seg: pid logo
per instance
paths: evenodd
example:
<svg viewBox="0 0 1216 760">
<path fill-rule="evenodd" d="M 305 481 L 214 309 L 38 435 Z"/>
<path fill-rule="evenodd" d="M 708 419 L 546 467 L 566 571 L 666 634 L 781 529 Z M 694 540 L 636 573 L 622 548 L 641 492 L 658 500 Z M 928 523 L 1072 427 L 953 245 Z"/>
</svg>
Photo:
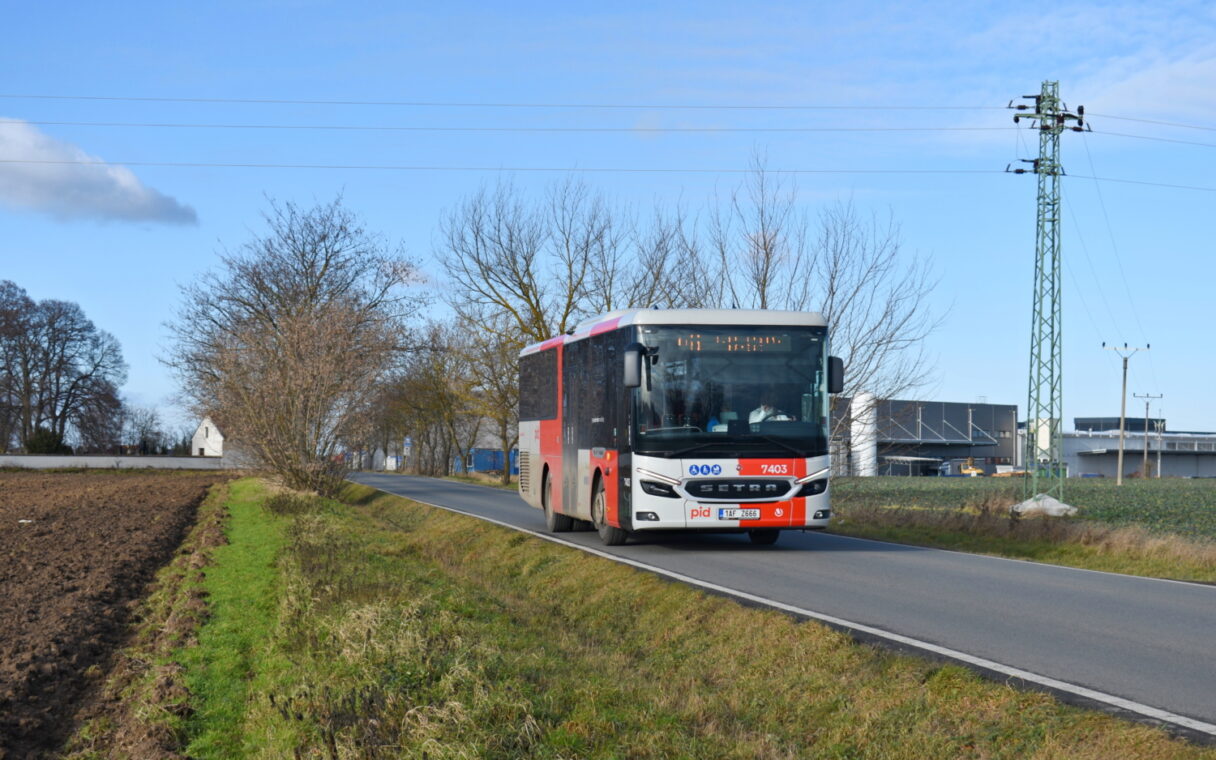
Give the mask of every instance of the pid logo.
<svg viewBox="0 0 1216 760">
<path fill-rule="evenodd" d="M 712 516 L 711 509 L 712 508 L 705 506 L 690 507 L 689 514 L 690 519 L 709 518 Z"/>
<path fill-rule="evenodd" d="M 720 464 L 715 464 L 711 465 L 707 464 L 700 465 L 694 464 L 689 466 L 688 471 L 691 476 L 708 476 L 710 475 L 717 476 L 721 474 L 722 468 Z"/>
</svg>

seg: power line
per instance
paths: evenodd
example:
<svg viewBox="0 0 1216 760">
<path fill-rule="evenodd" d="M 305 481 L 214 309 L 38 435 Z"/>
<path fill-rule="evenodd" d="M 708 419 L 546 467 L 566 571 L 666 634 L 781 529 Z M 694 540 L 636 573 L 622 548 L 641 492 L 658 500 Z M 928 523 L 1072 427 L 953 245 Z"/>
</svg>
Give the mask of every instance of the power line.
<svg viewBox="0 0 1216 760">
<path fill-rule="evenodd" d="M 395 106 L 420 107 L 554 109 L 688 110 L 872 110 L 876 111 L 947 110 L 1004 110 L 997 106 L 931 106 L 927 105 L 905 106 L 875 105 L 813 105 L 801 104 L 789 105 L 767 104 L 746 105 L 736 104 L 645 104 L 623 103 L 545 103 L 463 102 L 392 100 L 342 100 L 251 98 L 226 98 L 37 94 L 9 94 L 0 94 L 0 99 L 64 100 L 140 102 L 256 104 L 287 105 Z"/>
<path fill-rule="evenodd" d="M 368 164 L 298 164 L 255 162 L 199 162 L 20 159 L 0 158 L 0 164 L 87 165 L 101 167 L 133 166 L 167 168 L 237 168 L 343 170 L 366 170 L 541 173 L 546 172 L 597 173 L 677 173 L 700 174 L 748 174 L 755 170 L 746 168 L 621 167 L 547 167 L 469 166 Z M 765 169 L 770 174 L 889 174 L 893 175 L 908 174 L 972 175 L 1006 173 L 999 170 L 971 169 Z M 1085 175 L 1065 175 L 1066 178 L 1208 192 L 1216 192 L 1216 187 L 1197 186 Z"/>
<path fill-rule="evenodd" d="M 1108 233 L 1118 272 L 1128 299 L 1128 304 L 1142 337 L 1147 338 L 1145 331 L 1127 280 L 1116 240 L 1101 190 L 1100 184 L 1095 181 L 1095 189 Z M 1087 140 L 1082 132 L 1082 140 L 1091 170 L 1096 176 L 1096 171 Z M 1150 370 L 1153 374 L 1155 384 L 1157 380 L 1151 354 L 1150 355 Z"/>
<path fill-rule="evenodd" d="M 1081 228 L 1071 203 L 1063 197 L 1063 204 L 1068 212 L 1074 228 L 1095 286 L 1104 307 L 1110 323 L 1120 329 L 1114 312 L 1111 307 L 1091 257 Z M 1073 279 L 1077 294 L 1095 330 L 1095 335 L 1100 338 L 1101 333 L 1088 308 L 1084 295 L 1084 290 L 1080 286 L 1079 281 L 1071 268 L 1070 260 L 1066 259 L 1064 263 L 1066 268 Z"/>
<path fill-rule="evenodd" d="M 1113 136 L 1136 139 L 1189 145 L 1216 148 L 1216 143 L 1210 143 L 1142 135 L 1138 135 L 1101 130 L 1095 130 L 1091 133 L 1096 134 Z"/>
<path fill-rule="evenodd" d="M 1071 174 L 1067 176 L 1073 179 L 1088 179 L 1096 181 L 1157 187 L 1166 188 L 1192 190 L 1206 192 L 1216 192 L 1216 187 L 1187 185 L 1138 180 L 1094 176 L 1090 175 L 1079 175 Z"/>
<path fill-rule="evenodd" d="M 1103 118 L 1143 123 L 1182 128 L 1206 131 L 1216 131 L 1216 127 L 1190 124 L 1158 120 L 1147 119 L 1136 117 L 1128 117 L 1115 115 L 1094 113 L 1090 112 L 1090 116 L 1098 116 Z"/>
<path fill-rule="evenodd" d="M 301 164 L 234 162 L 91 161 L 83 160 L 12 159 L 0 159 L 0 164 L 73 165 L 89 165 L 101 168 L 128 166 L 180 168 L 239 168 L 349 170 L 447 171 L 462 172 L 565 172 L 588 173 L 689 173 L 712 174 L 748 174 L 756 170 L 748 168 L 594 167 L 544 167 L 466 166 L 366 164 Z M 765 169 L 766 173 L 781 174 L 1001 174 L 999 170 L 897 169 Z"/>
<path fill-rule="evenodd" d="M 599 103 L 483 102 L 449 101 L 298 99 L 276 98 L 225 98 L 56 94 L 36 93 L 0 93 L 0 99 L 182 103 L 280 105 L 389 106 L 429 108 L 458 108 L 581 109 L 660 110 L 757 110 L 826 111 L 845 110 L 868 111 L 929 111 L 1006 110 L 1000 106 L 798 104 L 753 104 Z M 1091 112 L 1091 116 L 1180 128 L 1208 131 L 1216 131 L 1216 127 Z"/>
<path fill-rule="evenodd" d="M 716 127 L 524 127 L 377 125 L 289 124 L 198 123 L 158 122 L 124 122 L 0 119 L 0 127 L 9 124 L 22 123 L 41 126 L 64 126 L 118 128 L 152 128 L 282 130 L 415 132 L 533 133 L 758 133 L 941 132 L 1018 131 L 1016 127 Z M 1092 130 L 1094 134 L 1212 148 L 1216 148 L 1216 143 L 1098 130 Z"/>
<path fill-rule="evenodd" d="M 954 132 L 977 131 L 1016 131 L 1016 127 L 708 127 L 491 127 L 467 126 L 330 125 L 175 123 L 59 121 L 37 120 L 0 121 L 0 126 L 22 123 L 43 126 L 70 126 L 136 128 L 182 128 L 215 129 L 367 131 L 438 132 L 453 132 L 558 133 L 562 132 L 581 133 L 664 133 L 764 132 L 786 133 L 843 132 Z"/>
</svg>

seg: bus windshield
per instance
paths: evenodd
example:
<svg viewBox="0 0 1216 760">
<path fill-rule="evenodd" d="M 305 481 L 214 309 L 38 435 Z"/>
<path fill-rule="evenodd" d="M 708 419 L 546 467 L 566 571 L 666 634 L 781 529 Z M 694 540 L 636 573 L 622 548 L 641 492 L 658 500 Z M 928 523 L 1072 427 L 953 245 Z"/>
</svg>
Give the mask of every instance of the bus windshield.
<svg viewBox="0 0 1216 760">
<path fill-rule="evenodd" d="M 829 410 L 826 375 L 827 328 L 799 326 L 674 326 L 644 325 L 637 336 L 649 353 L 643 363 L 642 385 L 634 393 L 633 449 L 638 453 L 674 457 L 807 457 L 827 454 Z"/>
</svg>

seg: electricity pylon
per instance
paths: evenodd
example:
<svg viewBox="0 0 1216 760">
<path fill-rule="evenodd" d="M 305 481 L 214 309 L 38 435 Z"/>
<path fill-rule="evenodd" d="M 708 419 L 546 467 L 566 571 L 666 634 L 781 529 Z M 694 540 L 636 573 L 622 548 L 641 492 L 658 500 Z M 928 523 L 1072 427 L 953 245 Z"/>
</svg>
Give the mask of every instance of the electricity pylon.
<svg viewBox="0 0 1216 760">
<path fill-rule="evenodd" d="M 1062 447 L 1062 353 L 1060 223 L 1060 178 L 1064 172 L 1059 160 L 1060 134 L 1065 130 L 1082 131 L 1084 110 L 1081 106 L 1076 114 L 1070 113 L 1058 95 L 1058 82 L 1044 80 L 1039 96 L 1023 96 L 1034 104 L 1008 104 L 1011 109 L 1032 112 L 1014 114 L 1014 123 L 1026 118 L 1039 133 L 1039 159 L 1022 159 L 1033 168 L 1006 169 L 1015 173 L 1035 173 L 1038 178 L 1038 202 L 1034 294 L 1033 299 L 1027 413 L 1024 455 L 1026 499 L 1043 492 L 1063 502 L 1065 468 Z"/>
</svg>

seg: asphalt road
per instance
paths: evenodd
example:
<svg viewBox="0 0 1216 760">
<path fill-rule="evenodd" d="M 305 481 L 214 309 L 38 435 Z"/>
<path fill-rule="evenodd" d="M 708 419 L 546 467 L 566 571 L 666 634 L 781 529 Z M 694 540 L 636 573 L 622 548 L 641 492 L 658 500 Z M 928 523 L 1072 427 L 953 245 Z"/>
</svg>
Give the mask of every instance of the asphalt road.
<svg viewBox="0 0 1216 760">
<path fill-rule="evenodd" d="M 1216 587 L 1087 571 L 815 533 L 785 532 L 774 547 L 753 546 L 745 535 L 641 536 L 620 547 L 603 547 L 594 531 L 558 534 L 562 541 L 678 577 L 683 580 L 820 619 L 874 638 L 960 661 L 998 675 L 1017 678 L 1081 701 L 1211 740 L 1216 737 Z M 514 492 L 422 477 L 361 473 L 351 479 L 386 491 L 547 535 L 542 512 L 525 504 Z"/>
</svg>

